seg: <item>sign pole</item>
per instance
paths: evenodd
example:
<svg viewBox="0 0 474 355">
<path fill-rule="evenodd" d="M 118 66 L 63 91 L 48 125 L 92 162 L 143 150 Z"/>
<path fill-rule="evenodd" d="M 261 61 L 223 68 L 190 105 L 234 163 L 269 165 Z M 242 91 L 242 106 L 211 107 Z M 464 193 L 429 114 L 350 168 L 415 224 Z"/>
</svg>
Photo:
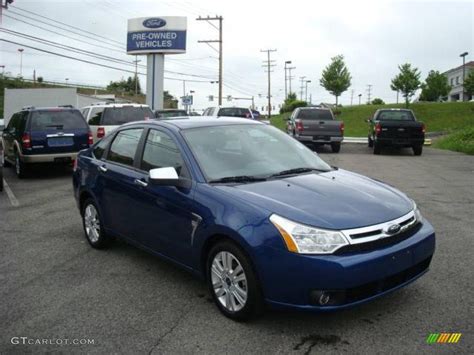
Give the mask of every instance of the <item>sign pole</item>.
<svg viewBox="0 0 474 355">
<path fill-rule="evenodd" d="M 152 110 L 156 110 L 163 109 L 163 96 L 164 74 L 164 54 L 147 54 L 147 90 L 146 103 Z"/>
</svg>

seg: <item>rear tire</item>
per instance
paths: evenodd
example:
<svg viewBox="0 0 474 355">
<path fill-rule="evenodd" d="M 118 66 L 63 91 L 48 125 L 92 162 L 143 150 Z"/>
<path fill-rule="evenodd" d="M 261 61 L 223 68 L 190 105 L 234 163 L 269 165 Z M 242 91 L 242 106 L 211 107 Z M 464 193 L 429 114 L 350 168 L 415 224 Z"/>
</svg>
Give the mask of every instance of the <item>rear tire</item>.
<svg viewBox="0 0 474 355">
<path fill-rule="evenodd" d="M 0 192 L 3 191 L 3 166 L 0 166 Z"/>
<path fill-rule="evenodd" d="M 208 255 L 206 267 L 208 287 L 213 298 L 218 308 L 226 317 L 239 321 L 245 321 L 262 314 L 264 307 L 263 297 L 258 279 L 249 259 L 243 251 L 234 243 L 226 240 L 218 243 L 212 247 Z"/>
<path fill-rule="evenodd" d="M 17 150 L 15 153 L 15 163 L 14 167 L 15 171 L 16 174 L 19 179 L 23 179 L 23 178 L 27 177 L 27 167 L 25 163 L 21 161 L 20 155 L 19 154 Z"/>
<path fill-rule="evenodd" d="M 368 138 L 368 147 L 372 148 L 374 144 L 374 142 L 370 136 Z"/>
<path fill-rule="evenodd" d="M 413 146 L 412 148 L 415 156 L 419 156 L 422 155 L 423 147 L 423 146 L 419 145 L 421 146 Z"/>
<path fill-rule="evenodd" d="M 331 143 L 331 148 L 333 153 L 339 153 L 341 148 L 341 143 L 339 142 L 335 143 Z"/>
<path fill-rule="evenodd" d="M 92 247 L 96 249 L 103 249 L 110 245 L 112 240 L 105 232 L 104 228 L 99 211 L 93 199 L 89 198 L 82 204 L 81 212 L 83 223 L 84 232 L 87 240 Z"/>
<path fill-rule="evenodd" d="M 380 144 L 381 143 L 374 142 L 373 147 L 373 154 L 376 155 L 380 155 L 381 153 L 381 148 L 382 148 Z"/>
</svg>

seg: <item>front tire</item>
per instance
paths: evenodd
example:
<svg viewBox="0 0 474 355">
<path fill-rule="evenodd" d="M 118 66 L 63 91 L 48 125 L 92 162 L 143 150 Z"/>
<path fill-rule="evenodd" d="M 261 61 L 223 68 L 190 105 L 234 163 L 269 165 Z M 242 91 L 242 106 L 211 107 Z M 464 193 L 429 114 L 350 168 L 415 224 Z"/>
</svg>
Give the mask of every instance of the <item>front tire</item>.
<svg viewBox="0 0 474 355">
<path fill-rule="evenodd" d="M 337 142 L 338 143 L 331 143 L 331 148 L 333 153 L 339 153 L 341 148 L 341 143 Z"/>
<path fill-rule="evenodd" d="M 105 233 L 102 221 L 97 207 L 93 199 L 88 199 L 83 203 L 81 212 L 83 221 L 83 226 L 86 238 L 92 247 L 98 249 L 103 249 L 107 247 L 111 242 L 111 238 Z"/>
<path fill-rule="evenodd" d="M 248 320 L 262 313 L 263 309 L 263 298 L 258 280 L 249 259 L 241 249 L 233 243 L 229 241 L 224 241 L 216 244 L 209 252 L 206 266 L 208 287 L 216 304 L 219 309 L 225 316 L 238 321 L 243 321 Z"/>
</svg>

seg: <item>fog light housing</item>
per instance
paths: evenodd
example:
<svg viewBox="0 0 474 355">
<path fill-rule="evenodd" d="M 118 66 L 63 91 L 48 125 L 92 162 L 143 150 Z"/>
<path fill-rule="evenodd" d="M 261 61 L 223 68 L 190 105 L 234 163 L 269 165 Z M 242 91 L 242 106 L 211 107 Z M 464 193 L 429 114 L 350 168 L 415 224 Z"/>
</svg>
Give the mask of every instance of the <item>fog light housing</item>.
<svg viewBox="0 0 474 355">
<path fill-rule="evenodd" d="M 310 301 L 311 305 L 322 307 L 335 306 L 344 304 L 345 296 L 345 290 L 312 290 L 310 293 Z"/>
</svg>

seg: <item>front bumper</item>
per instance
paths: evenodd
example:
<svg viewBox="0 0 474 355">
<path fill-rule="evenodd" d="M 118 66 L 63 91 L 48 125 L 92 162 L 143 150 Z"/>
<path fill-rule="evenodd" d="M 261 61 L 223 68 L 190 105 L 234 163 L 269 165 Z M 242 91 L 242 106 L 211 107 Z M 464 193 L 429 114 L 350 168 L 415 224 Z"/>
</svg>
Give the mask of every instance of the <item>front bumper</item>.
<svg viewBox="0 0 474 355">
<path fill-rule="evenodd" d="M 320 311 L 326 311 L 347 308 L 379 297 L 411 283 L 427 271 L 435 249 L 435 234 L 431 225 L 425 220 L 419 230 L 411 237 L 395 244 L 371 251 L 359 252 L 354 252 L 342 255 L 301 255 L 274 248 L 261 255 L 260 266 L 260 272 L 267 303 L 278 308 L 291 308 Z M 335 292 L 342 297 L 340 302 L 334 305 L 330 304 L 322 306 L 315 302 L 314 295 L 315 290 Z"/>
<path fill-rule="evenodd" d="M 295 135 L 294 138 L 301 142 L 309 142 L 313 143 L 322 144 L 340 143 L 344 140 L 342 136 L 333 136 L 321 137 L 315 138 L 315 136 Z"/>
<path fill-rule="evenodd" d="M 69 163 L 76 159 L 77 155 L 77 152 L 73 152 L 71 153 L 48 154 L 28 155 L 25 154 L 21 156 L 22 161 L 26 163 Z"/>
</svg>

